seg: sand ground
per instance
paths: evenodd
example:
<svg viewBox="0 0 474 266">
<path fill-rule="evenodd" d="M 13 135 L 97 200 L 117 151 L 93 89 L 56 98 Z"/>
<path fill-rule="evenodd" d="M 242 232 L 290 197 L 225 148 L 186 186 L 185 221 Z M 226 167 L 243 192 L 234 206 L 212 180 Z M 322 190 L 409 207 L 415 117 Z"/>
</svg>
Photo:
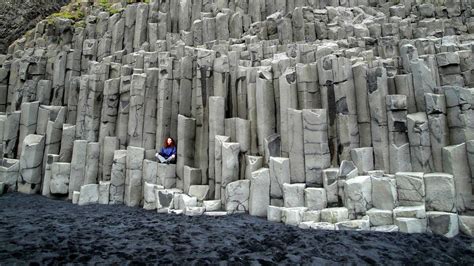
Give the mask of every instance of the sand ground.
<svg viewBox="0 0 474 266">
<path fill-rule="evenodd" d="M 474 265 L 474 251 L 472 247 L 472 239 L 465 236 L 448 239 L 440 236 L 413 234 L 306 230 L 269 222 L 264 219 L 243 215 L 232 215 L 224 217 L 188 217 L 179 215 L 157 214 L 157 212 L 123 206 L 92 205 L 88 206 L 79 206 L 63 201 L 50 199 L 37 195 L 26 195 L 13 193 L 0 196 L 0 264 L 28 263 L 51 264 L 77 263 L 100 264 L 164 264 L 169 263 L 186 264 L 214 264 L 227 261 L 233 264 L 249 264 L 253 263 L 268 264 L 284 263 L 289 264 L 300 263 L 307 264 L 344 263 L 367 264 L 403 264 L 440 263 Z"/>
</svg>

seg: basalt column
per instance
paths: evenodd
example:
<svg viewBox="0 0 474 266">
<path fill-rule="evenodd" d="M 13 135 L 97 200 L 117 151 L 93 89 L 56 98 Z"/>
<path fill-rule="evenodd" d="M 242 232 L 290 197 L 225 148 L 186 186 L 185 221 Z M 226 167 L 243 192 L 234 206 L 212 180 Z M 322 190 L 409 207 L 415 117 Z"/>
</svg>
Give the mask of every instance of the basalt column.
<svg viewBox="0 0 474 266">
<path fill-rule="evenodd" d="M 374 149 L 375 169 L 380 169 L 389 172 L 389 145 L 386 106 L 386 96 L 388 95 L 387 76 L 385 68 L 379 67 L 369 69 L 368 76 L 368 96 L 371 121 L 371 126 L 372 144 Z"/>
<path fill-rule="evenodd" d="M 132 78 L 130 94 L 130 109 L 128 127 L 128 138 L 130 146 L 141 147 L 143 146 L 143 133 L 144 125 L 145 103 L 145 86 L 147 77 L 146 74 L 133 74 Z"/>
<path fill-rule="evenodd" d="M 224 133 L 225 97 L 210 97 L 209 100 L 209 183 L 208 181 L 210 192 L 209 194 L 210 198 L 214 198 L 215 184 L 215 178 L 216 180 L 215 171 L 215 135 L 223 135 Z M 206 184 L 205 180 L 202 180 L 203 184 Z"/>
</svg>

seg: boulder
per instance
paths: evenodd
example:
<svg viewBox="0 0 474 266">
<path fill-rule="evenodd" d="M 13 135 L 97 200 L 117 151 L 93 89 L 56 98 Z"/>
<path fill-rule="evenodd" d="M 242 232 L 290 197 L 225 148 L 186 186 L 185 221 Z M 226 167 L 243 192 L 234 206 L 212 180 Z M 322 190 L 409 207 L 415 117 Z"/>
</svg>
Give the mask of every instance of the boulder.
<svg viewBox="0 0 474 266">
<path fill-rule="evenodd" d="M 204 212 L 204 215 L 209 216 L 226 216 L 228 213 L 224 211 L 214 211 L 212 212 Z"/>
<path fill-rule="evenodd" d="M 312 221 L 302 221 L 302 222 L 298 224 L 298 228 L 303 229 L 310 229 L 312 224 L 314 224 L 314 222 Z"/>
<path fill-rule="evenodd" d="M 343 207 L 337 207 L 333 208 L 328 208 L 321 210 L 321 221 L 324 222 L 331 223 L 335 224 L 335 223 L 349 220 L 349 212 L 347 208 Z"/>
<path fill-rule="evenodd" d="M 387 233 L 392 232 L 399 232 L 399 229 L 397 225 L 383 225 L 381 226 L 375 226 L 370 228 L 371 231 Z"/>
<path fill-rule="evenodd" d="M 204 200 L 203 203 L 203 207 L 205 208 L 206 212 L 211 212 L 220 211 L 222 207 L 221 202 L 220 200 Z"/>
<path fill-rule="evenodd" d="M 463 211 L 470 206 L 472 199 L 472 179 L 469 166 L 466 147 L 466 143 L 462 143 L 462 144 L 444 147 L 442 150 L 443 164 L 443 170 L 448 173 L 453 175 L 454 185 L 455 183 L 456 198 L 457 202 L 456 207 L 457 211 Z"/>
<path fill-rule="evenodd" d="M 285 183 L 290 183 L 290 162 L 288 158 L 274 157 L 270 157 L 269 167 L 270 175 L 270 193 L 272 198 L 283 198 L 283 187 Z"/>
<path fill-rule="evenodd" d="M 426 213 L 428 222 L 428 232 L 429 232 L 451 238 L 455 236 L 459 233 L 459 225 L 458 216 L 456 213 L 440 212 L 435 211 L 431 211 Z"/>
<path fill-rule="evenodd" d="M 201 202 L 205 200 L 209 197 L 209 186 L 207 185 L 191 185 L 189 188 L 189 192 L 188 194 L 192 197 L 196 197 L 199 202 Z"/>
<path fill-rule="evenodd" d="M 333 223 L 323 222 L 318 222 L 316 223 L 312 223 L 311 225 L 311 229 L 324 230 L 336 230 L 335 225 Z"/>
<path fill-rule="evenodd" d="M 463 233 L 469 236 L 473 237 L 474 235 L 474 216 L 464 216 L 460 215 L 458 216 L 459 224 L 459 230 Z"/>
<path fill-rule="evenodd" d="M 323 188 L 306 188 L 304 191 L 304 196 L 305 204 L 304 206 L 308 208 L 310 210 L 321 210 L 327 207 L 327 203 L 326 190 Z"/>
<path fill-rule="evenodd" d="M 203 207 L 186 207 L 184 214 L 187 216 L 200 216 L 204 214 L 205 210 L 205 208 Z"/>
<path fill-rule="evenodd" d="M 166 189 L 162 190 L 155 190 L 156 200 L 156 204 L 157 212 L 162 213 L 167 213 L 169 209 L 173 208 L 174 206 L 174 194 L 179 193 L 179 191 L 175 189 Z"/>
<path fill-rule="evenodd" d="M 336 230 L 354 230 L 359 231 L 364 230 L 368 230 L 370 229 L 370 225 L 368 220 L 367 220 L 361 219 L 363 220 L 356 220 L 344 221 L 336 223 L 335 226 Z"/>
<path fill-rule="evenodd" d="M 176 187 L 176 164 L 158 164 L 157 167 L 157 184 L 162 185 L 165 189 L 169 189 L 175 187 Z"/>
<path fill-rule="evenodd" d="M 429 211 L 437 211 L 452 212 L 456 212 L 456 204 L 455 187 L 454 180 L 453 176 L 449 174 L 439 173 L 432 173 L 430 174 L 425 174 L 424 177 L 426 197 L 426 209 Z"/>
<path fill-rule="evenodd" d="M 426 219 L 409 218 L 405 218 L 401 217 L 399 218 L 395 218 L 395 225 L 398 226 L 400 232 L 407 233 L 426 233 L 427 223 Z"/>
<path fill-rule="evenodd" d="M 78 205 L 80 205 L 97 204 L 99 200 L 99 185 L 97 184 L 89 184 L 81 186 L 80 193 L 80 195 Z"/>
<path fill-rule="evenodd" d="M 225 210 L 230 213 L 239 212 L 243 211 L 244 212 L 248 211 L 249 205 L 250 184 L 250 180 L 240 180 L 227 184 L 225 194 L 226 198 L 225 201 L 226 205 L 225 206 Z"/>
<path fill-rule="evenodd" d="M 309 222 L 307 221 L 316 222 L 320 222 L 321 220 L 321 211 L 317 210 L 308 210 L 303 213 L 303 222 Z"/>
<path fill-rule="evenodd" d="M 188 207 L 197 207 L 197 199 L 196 197 L 192 197 L 185 194 L 175 194 L 174 196 L 174 200 L 178 199 L 177 200 L 177 203 L 175 200 L 175 209 L 184 211 L 185 212 Z"/>
<path fill-rule="evenodd" d="M 45 137 L 40 135 L 34 135 L 32 134 L 25 137 L 23 143 L 21 143 L 22 149 L 20 159 L 20 178 L 18 181 L 18 188 L 20 192 L 29 194 L 33 194 L 39 191 L 41 185 L 42 167 L 43 157 L 45 142 Z M 69 173 L 66 175 L 69 176 Z M 66 182 L 69 183 L 69 180 Z M 66 191 L 67 193 L 67 186 Z"/>
<path fill-rule="evenodd" d="M 365 213 L 368 215 L 370 223 L 371 226 L 375 226 L 392 225 L 393 223 L 393 211 L 389 210 L 382 210 L 373 208 L 369 210 Z"/>
<path fill-rule="evenodd" d="M 0 162 L 1 162 L 0 167 L 0 182 L 3 182 L 5 187 L 6 192 L 13 192 L 17 190 L 17 181 L 18 181 L 20 177 L 19 173 L 20 165 L 20 160 L 5 158 L 3 158 Z M 27 192 L 31 190 L 29 189 L 28 188 Z"/>
<path fill-rule="evenodd" d="M 193 168 L 188 166 L 184 166 L 184 177 L 183 184 L 184 188 L 183 189 L 185 193 L 189 193 L 189 189 L 191 185 L 200 185 L 201 183 L 201 173 L 202 173 L 201 169 L 197 168 Z"/>
<path fill-rule="evenodd" d="M 268 206 L 267 211 L 267 220 L 273 222 L 281 222 L 282 214 L 282 209 L 284 208 L 280 207 L 272 206 Z"/>
<path fill-rule="evenodd" d="M 394 178 L 384 177 L 372 177 L 372 201 L 374 208 L 385 210 L 393 210 L 398 204 L 398 196 L 397 192 L 396 181 Z"/>
<path fill-rule="evenodd" d="M 100 181 L 99 184 L 99 199 L 98 203 L 101 204 L 107 205 L 109 204 L 110 186 L 110 181 Z"/>
<path fill-rule="evenodd" d="M 165 189 L 163 187 L 152 183 L 145 182 L 144 187 L 144 197 L 143 208 L 147 210 L 154 210 L 157 208 L 156 197 L 156 190 L 163 189 Z"/>
<path fill-rule="evenodd" d="M 365 212 L 372 207 L 372 191 L 371 176 L 359 176 L 354 178 L 347 180 L 344 185 L 345 199 L 345 206 L 349 211 L 349 217 L 353 219 L 354 218 L 359 217 L 365 215 Z"/>
<path fill-rule="evenodd" d="M 351 158 L 358 170 L 358 174 L 363 175 L 367 174 L 367 171 L 374 170 L 373 148 L 371 147 L 365 147 L 361 148 L 356 148 L 351 150 L 350 155 L 351 153 Z"/>
<path fill-rule="evenodd" d="M 298 223 L 301 223 L 303 219 L 303 215 L 307 208 L 303 207 L 293 207 L 291 208 L 282 208 L 281 217 L 281 221 L 286 224 L 296 226 L 300 224 Z"/>
<path fill-rule="evenodd" d="M 424 205 L 421 205 L 417 206 L 402 206 L 398 207 L 393 210 L 393 214 L 394 218 L 402 217 L 405 218 L 413 218 L 422 219 L 426 218 L 426 212 L 425 207 Z"/>
<path fill-rule="evenodd" d="M 337 179 L 339 177 L 337 177 L 339 169 L 337 168 L 327 168 L 329 169 L 325 169 L 322 171 L 323 181 L 323 186 L 326 191 L 326 193 L 328 205 L 333 205 L 338 203 L 339 201 L 339 196 L 338 198 L 339 191 Z"/>
<path fill-rule="evenodd" d="M 249 214 L 254 216 L 267 217 L 267 208 L 270 204 L 270 170 L 266 168 L 262 168 L 262 169 L 252 172 L 250 182 L 249 209 Z"/>
<path fill-rule="evenodd" d="M 296 207 L 303 207 L 305 202 L 304 201 L 304 190 L 306 186 L 306 184 L 289 184 L 285 183 L 284 185 L 283 183 L 283 189 L 284 207 L 289 207 L 287 208 Z"/>
<path fill-rule="evenodd" d="M 79 191 L 75 191 L 73 192 L 72 203 L 74 204 L 78 204 L 79 202 L 80 197 L 80 193 Z"/>
<path fill-rule="evenodd" d="M 424 174 L 420 172 L 397 172 L 396 175 L 396 181 L 398 197 L 399 202 L 400 206 L 413 206 L 420 205 L 424 204 L 425 200 Z"/>
<path fill-rule="evenodd" d="M 70 175 L 70 163 L 61 163 L 57 162 L 52 164 L 52 166 L 51 170 L 52 174 L 50 184 L 50 190 L 51 194 L 55 194 L 64 195 L 68 194 L 69 181 Z"/>
</svg>

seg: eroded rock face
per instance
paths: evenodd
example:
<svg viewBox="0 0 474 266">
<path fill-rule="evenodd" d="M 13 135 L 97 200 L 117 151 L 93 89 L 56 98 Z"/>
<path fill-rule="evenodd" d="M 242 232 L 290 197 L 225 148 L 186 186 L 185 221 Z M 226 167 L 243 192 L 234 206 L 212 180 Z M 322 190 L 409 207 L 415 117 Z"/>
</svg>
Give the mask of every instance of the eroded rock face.
<svg viewBox="0 0 474 266">
<path fill-rule="evenodd" d="M 5 1 L 2 3 L 3 7 L 0 12 L 0 53 L 6 53 L 9 45 L 27 31 L 35 27 L 39 21 L 52 13 L 57 12 L 60 8 L 62 6 L 71 1 L 67 0 L 55 0 L 42 3 L 44 2 L 26 1 Z"/>
</svg>

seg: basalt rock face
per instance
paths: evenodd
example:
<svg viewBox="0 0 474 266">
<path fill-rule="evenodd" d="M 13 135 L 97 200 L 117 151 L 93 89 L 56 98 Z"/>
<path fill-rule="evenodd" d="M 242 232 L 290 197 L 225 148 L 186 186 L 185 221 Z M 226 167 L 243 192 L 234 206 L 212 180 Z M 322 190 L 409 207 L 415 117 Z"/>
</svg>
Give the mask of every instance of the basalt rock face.
<svg viewBox="0 0 474 266">
<path fill-rule="evenodd" d="M 0 53 L 6 53 L 8 46 L 23 35 L 27 31 L 35 27 L 37 23 L 52 13 L 56 12 L 64 5 L 71 1 L 69 0 L 28 0 L 24 1 L 18 0 L 0 0 Z"/>
<path fill-rule="evenodd" d="M 0 135 L 2 142 L 0 180 L 15 190 L 19 170 L 33 168 L 41 175 L 41 184 L 36 177 L 34 189 L 22 176 L 17 187 L 34 192 L 48 182 L 51 194 L 67 196 L 82 203 L 123 204 L 189 215 L 224 215 L 228 213 L 243 212 L 300 227 L 317 229 L 425 232 L 454 236 L 461 230 L 469 232 L 471 223 L 457 224 L 473 209 L 474 145 L 474 21 L 472 17 L 472 1 L 311 1 L 191 1 L 156 0 L 149 3 L 116 3 L 107 7 L 86 0 L 74 6 L 86 15 L 81 23 L 63 18 L 38 23 L 33 34 L 12 44 L 6 55 L 0 55 Z M 177 141 L 176 164 L 156 164 L 154 155 L 168 136 Z M 31 134 L 44 139 L 44 145 L 28 146 Z M 23 167 L 22 163 L 34 155 L 38 164 Z"/>
</svg>

